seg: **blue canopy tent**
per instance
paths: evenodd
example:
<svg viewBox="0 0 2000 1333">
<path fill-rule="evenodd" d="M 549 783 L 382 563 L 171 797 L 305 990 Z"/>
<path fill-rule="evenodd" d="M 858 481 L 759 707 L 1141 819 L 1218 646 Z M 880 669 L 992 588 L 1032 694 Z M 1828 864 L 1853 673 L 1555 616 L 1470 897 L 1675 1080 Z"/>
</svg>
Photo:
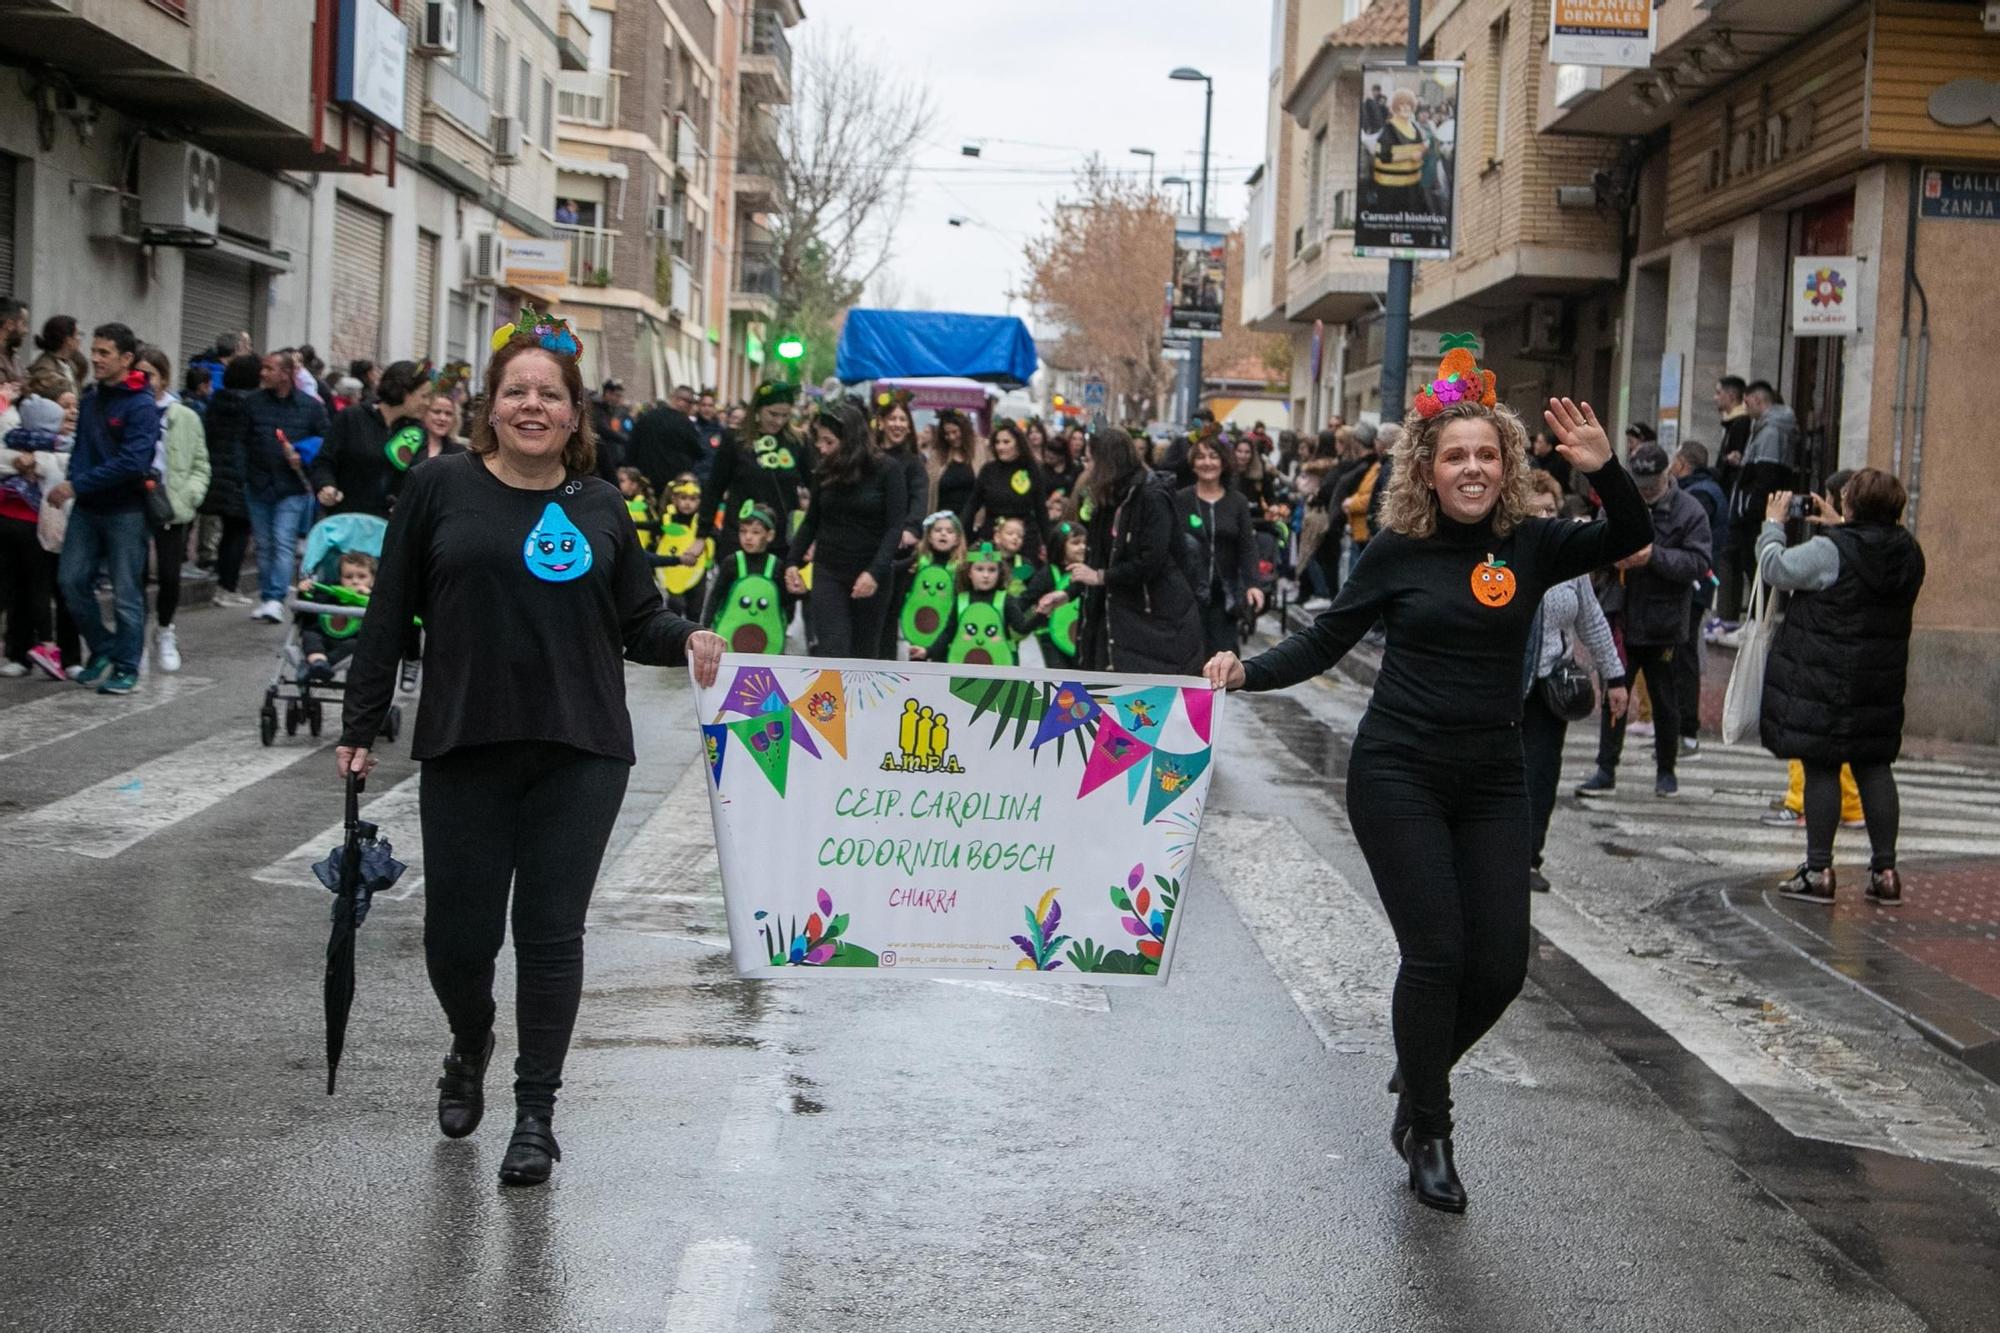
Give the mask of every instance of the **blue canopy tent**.
<svg viewBox="0 0 2000 1333">
<path fill-rule="evenodd" d="M 863 309 L 848 312 L 838 348 L 836 374 L 844 383 L 893 378 L 956 376 L 1011 387 L 1027 384 L 1039 364 L 1034 343 L 1023 321 L 1016 317 Z"/>
</svg>

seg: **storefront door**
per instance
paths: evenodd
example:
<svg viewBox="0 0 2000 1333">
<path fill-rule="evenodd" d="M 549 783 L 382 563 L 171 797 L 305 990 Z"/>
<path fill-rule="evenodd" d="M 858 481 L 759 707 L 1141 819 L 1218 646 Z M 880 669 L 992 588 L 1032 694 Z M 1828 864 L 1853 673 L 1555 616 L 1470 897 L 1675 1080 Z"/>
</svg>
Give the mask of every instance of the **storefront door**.
<svg viewBox="0 0 2000 1333">
<path fill-rule="evenodd" d="M 1788 397 L 1801 427 L 1797 463 L 1800 484 L 1816 489 L 1838 466 L 1846 338 L 1821 337 L 1795 339 L 1793 375 Z M 1799 255 L 1852 255 L 1854 195 L 1847 191 L 1799 209 Z"/>
</svg>

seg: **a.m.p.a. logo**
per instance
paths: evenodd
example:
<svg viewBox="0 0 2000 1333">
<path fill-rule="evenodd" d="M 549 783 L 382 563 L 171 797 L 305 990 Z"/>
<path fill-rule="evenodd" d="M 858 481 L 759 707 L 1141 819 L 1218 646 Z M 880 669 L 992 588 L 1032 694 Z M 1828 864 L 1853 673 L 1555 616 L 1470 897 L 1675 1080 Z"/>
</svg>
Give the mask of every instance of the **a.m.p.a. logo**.
<svg viewBox="0 0 2000 1333">
<path fill-rule="evenodd" d="M 964 771 L 955 755 L 950 752 L 950 724 L 945 714 L 913 699 L 906 699 L 898 723 L 897 750 L 885 753 L 879 769 L 892 772 L 960 774 Z"/>
</svg>

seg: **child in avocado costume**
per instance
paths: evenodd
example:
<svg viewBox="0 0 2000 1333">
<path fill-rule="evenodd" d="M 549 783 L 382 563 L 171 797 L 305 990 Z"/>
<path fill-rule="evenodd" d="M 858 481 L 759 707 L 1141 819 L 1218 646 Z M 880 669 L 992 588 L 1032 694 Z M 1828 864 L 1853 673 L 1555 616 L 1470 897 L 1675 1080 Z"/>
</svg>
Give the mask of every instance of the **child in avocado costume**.
<svg viewBox="0 0 2000 1333">
<path fill-rule="evenodd" d="M 1036 615 L 1046 617 L 1046 624 L 1035 633 L 1046 667 L 1071 669 L 1077 665 L 1078 637 L 1082 589 L 1071 587 L 1070 567 L 1086 560 L 1087 536 L 1081 524 L 1061 521 L 1049 530 L 1049 548 L 1052 564 L 1038 571 L 1028 584 L 1025 599 Z"/>
<path fill-rule="evenodd" d="M 713 563 L 713 543 L 700 534 L 701 483 L 689 472 L 676 478 L 669 489 L 670 506 L 657 522 L 659 535 L 652 558 L 658 580 L 669 605 L 677 614 L 687 614 Z"/>
<path fill-rule="evenodd" d="M 792 603 L 780 589 L 781 560 L 769 549 L 779 521 L 767 506 L 749 504 L 736 529 L 738 549 L 720 565 L 718 577 L 711 592 L 704 621 L 727 641 L 732 652 L 751 654 L 782 654 Z"/>
<path fill-rule="evenodd" d="M 930 651 L 912 646 L 912 660 L 925 660 L 940 657 L 953 664 L 1017 665 L 1015 643 L 1037 629 L 1041 619 L 1026 612 L 1020 599 L 1010 597 L 1002 583 L 1007 560 L 989 541 L 974 549 L 959 568 L 953 614 L 940 641 Z"/>
<path fill-rule="evenodd" d="M 307 578 L 298 584 L 301 598 L 318 604 L 335 604 L 356 607 L 355 614 L 338 616 L 324 613 L 300 613 L 299 649 L 305 661 L 298 672 L 300 684 L 333 680 L 335 666 L 353 654 L 372 589 L 378 562 L 365 552 L 347 551 L 340 556 L 338 568 L 340 582 L 336 588 Z"/>
<path fill-rule="evenodd" d="M 899 626 L 902 637 L 913 649 L 930 650 L 942 639 L 956 600 L 956 571 L 965 551 L 964 531 L 956 514 L 947 510 L 934 513 L 923 520 L 924 538 L 913 565 L 909 588 L 900 611 Z"/>
</svg>

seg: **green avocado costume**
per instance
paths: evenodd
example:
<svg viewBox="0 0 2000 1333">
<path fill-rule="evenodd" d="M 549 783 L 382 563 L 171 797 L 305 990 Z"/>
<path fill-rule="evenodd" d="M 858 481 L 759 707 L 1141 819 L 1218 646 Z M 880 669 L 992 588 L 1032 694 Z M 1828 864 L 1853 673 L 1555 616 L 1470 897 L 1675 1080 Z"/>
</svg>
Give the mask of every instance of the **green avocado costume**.
<svg viewBox="0 0 2000 1333">
<path fill-rule="evenodd" d="M 739 550 L 734 554 L 735 578 L 722 595 L 714 628 L 734 652 L 753 654 L 781 654 L 784 648 L 785 616 L 776 576 L 779 568 L 776 556 L 769 553 L 753 558 Z M 758 559 L 757 572 L 752 573 L 751 560 Z"/>
<path fill-rule="evenodd" d="M 1015 663 L 1014 647 L 1006 624 L 1003 608 L 1006 595 L 1005 590 L 997 589 L 976 599 L 973 594 L 960 594 L 957 600 L 957 617 L 946 660 L 954 664 L 986 664 L 1012 667 Z"/>
<path fill-rule="evenodd" d="M 1048 643 L 1056 650 L 1072 660 L 1077 656 L 1077 641 L 1076 634 L 1081 608 L 1080 600 L 1073 596 L 1051 613 L 1044 635 Z M 1072 581 L 1070 575 L 1063 571 L 1052 574 L 1053 590 L 1060 592 L 1068 591 Z"/>
<path fill-rule="evenodd" d="M 927 554 L 920 558 L 900 613 L 900 628 L 902 636 L 908 643 L 929 653 L 945 632 L 954 604 L 954 577 L 952 564 Z"/>
<path fill-rule="evenodd" d="M 330 603 L 357 607 L 363 614 L 369 603 L 369 596 L 341 585 L 333 585 L 315 581 L 309 600 L 322 604 Z M 317 617 L 319 632 L 329 640 L 344 640 L 359 635 L 362 623 L 361 615 L 343 616 L 322 613 Z"/>
</svg>

